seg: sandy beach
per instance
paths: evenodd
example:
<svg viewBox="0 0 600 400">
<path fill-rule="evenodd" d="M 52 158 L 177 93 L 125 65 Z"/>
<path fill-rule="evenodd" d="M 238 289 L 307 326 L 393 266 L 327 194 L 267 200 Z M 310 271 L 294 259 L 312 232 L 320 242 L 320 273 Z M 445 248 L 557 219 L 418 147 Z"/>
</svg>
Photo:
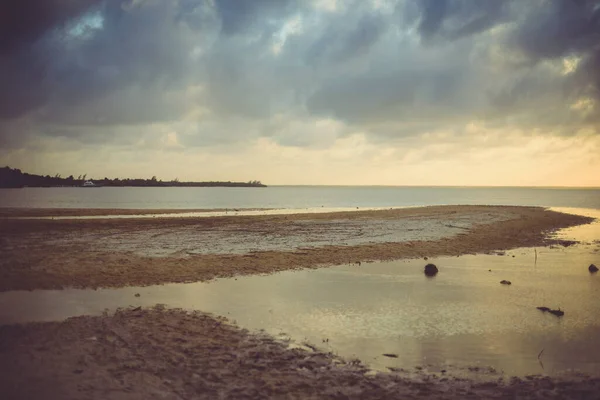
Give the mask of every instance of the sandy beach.
<svg viewBox="0 0 600 400">
<path fill-rule="evenodd" d="M 558 229 L 590 222 L 590 218 L 555 212 L 532 207 L 466 206 L 435 206 L 418 208 L 312 214 L 191 218 L 115 219 L 67 219 L 63 220 L 0 218 L 0 250 L 3 255 L 0 261 L 0 291 L 15 290 L 140 286 L 166 283 L 204 281 L 219 277 L 268 273 L 285 270 L 371 261 L 480 253 L 497 250 L 558 244 L 546 235 Z"/>
<path fill-rule="evenodd" d="M 133 307 L 98 316 L 73 317 L 64 321 L 0 326 L 0 392 L 5 399 L 103 399 L 272 398 L 432 399 L 505 398 L 570 399 L 593 398 L 600 389 L 600 378 L 582 375 L 510 377 L 491 373 L 483 379 L 466 379 L 450 371 L 431 373 L 417 369 L 373 373 L 360 360 L 344 359 L 315 347 L 285 342 L 263 333 L 247 331 L 219 316 L 159 307 L 149 308 Z M 41 289 L 119 287 L 208 280 L 218 277 L 271 273 L 279 271 L 372 261 L 484 253 L 530 246 L 569 246 L 574 243 L 549 237 L 558 229 L 588 223 L 593 219 L 531 207 L 465 206 L 437 206 L 417 208 L 314 214 L 193 218 L 113 219 L 67 219 L 61 220 L 4 218 L 0 220 L 0 291 Z M 12 216 L 32 216 L 27 211 Z"/>
</svg>

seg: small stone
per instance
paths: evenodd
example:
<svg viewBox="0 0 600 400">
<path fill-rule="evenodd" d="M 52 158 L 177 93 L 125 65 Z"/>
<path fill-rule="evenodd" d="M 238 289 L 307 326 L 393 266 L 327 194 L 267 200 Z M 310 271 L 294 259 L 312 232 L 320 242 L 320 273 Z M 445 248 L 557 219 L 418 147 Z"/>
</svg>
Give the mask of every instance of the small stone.
<svg viewBox="0 0 600 400">
<path fill-rule="evenodd" d="M 511 285 L 511 281 L 506 280 L 502 280 L 500 283 L 504 285 Z"/>
<path fill-rule="evenodd" d="M 599 271 L 598 267 L 593 264 L 591 264 L 588 268 L 588 269 L 590 273 L 595 273 Z"/>
<path fill-rule="evenodd" d="M 391 358 L 398 358 L 398 355 L 397 354 L 389 353 L 384 353 L 383 356 Z"/>
<path fill-rule="evenodd" d="M 140 295 L 141 294 L 137 293 L 133 296 L 138 297 L 140 297 Z"/>
<path fill-rule="evenodd" d="M 438 272 L 439 271 L 435 264 L 427 264 L 424 269 L 424 272 L 426 276 L 435 276 Z"/>
</svg>

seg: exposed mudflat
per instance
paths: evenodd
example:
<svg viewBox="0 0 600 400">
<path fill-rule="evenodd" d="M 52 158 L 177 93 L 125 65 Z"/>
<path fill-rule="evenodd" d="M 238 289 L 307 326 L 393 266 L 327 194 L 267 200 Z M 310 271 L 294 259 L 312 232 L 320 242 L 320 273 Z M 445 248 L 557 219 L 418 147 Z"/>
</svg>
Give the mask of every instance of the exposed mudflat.
<svg viewBox="0 0 600 400">
<path fill-rule="evenodd" d="M 477 367 L 478 379 L 465 379 L 460 370 L 429 372 L 419 368 L 407 370 L 393 367 L 390 372 L 371 372 L 358 360 L 342 359 L 313 346 L 281 341 L 265 333 L 244 331 L 221 317 L 175 309 L 134 307 L 99 316 L 81 316 L 62 321 L 0 326 L 0 399 L 122 399 L 253 398 L 438 399 L 490 398 L 575 399 L 597 398 L 600 388 L 600 377 L 577 374 L 512 378 L 483 367 Z M 110 219 L 0 219 L 0 290 L 120 287 L 209 280 L 216 277 L 269 273 L 278 271 L 377 260 L 461 255 L 535 246 L 570 246 L 569 238 L 548 235 L 558 229 L 592 222 L 589 218 L 529 207 L 438 206 L 420 208 L 312 214 L 178 218 L 163 217 Z M 390 350 L 390 361 L 401 354 L 402 347 Z M 57 214 L 38 212 L 23 217 L 46 217 Z M 87 215 L 69 211 L 68 216 Z M 511 289 L 520 289 L 517 280 Z"/>
<path fill-rule="evenodd" d="M 417 370 L 411 373 L 405 371 L 371 374 L 356 360 L 344 360 L 315 349 L 290 348 L 286 344 L 265 335 L 253 334 L 228 324 L 226 320 L 199 313 L 188 313 L 178 310 L 158 309 L 130 309 L 99 317 L 77 317 L 58 323 L 44 323 L 0 327 L 0 391 L 3 399 L 148 399 L 229 398 L 376 399 L 453 399 L 476 398 L 581 399 L 596 398 L 600 390 L 600 379 L 579 375 L 552 378 L 539 376 L 506 379 L 491 373 L 481 381 L 466 380 L 446 374 L 428 374 Z"/>
<path fill-rule="evenodd" d="M 589 222 L 593 219 L 531 207 L 476 206 L 435 206 L 417 208 L 311 214 L 185 218 L 115 219 L 73 220 L 21 219 L 0 219 L 0 291 L 24 289 L 46 289 L 70 287 L 116 287 L 199 281 L 237 275 L 267 273 L 284 270 L 344 264 L 373 260 L 386 260 L 430 256 L 456 255 L 556 243 L 556 239 L 549 239 L 545 234 L 557 229 Z"/>
</svg>

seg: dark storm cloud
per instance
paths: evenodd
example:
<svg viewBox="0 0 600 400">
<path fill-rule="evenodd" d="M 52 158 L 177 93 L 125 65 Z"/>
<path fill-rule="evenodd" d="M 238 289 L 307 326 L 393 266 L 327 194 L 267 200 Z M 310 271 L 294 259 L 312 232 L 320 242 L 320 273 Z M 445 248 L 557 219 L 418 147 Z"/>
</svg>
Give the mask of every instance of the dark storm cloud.
<svg viewBox="0 0 600 400">
<path fill-rule="evenodd" d="M 171 114 L 168 105 L 161 100 L 165 91 L 175 89 L 188 77 L 187 62 L 189 49 L 183 38 L 177 34 L 175 18 L 176 9 L 173 2 L 156 2 L 106 1 L 87 15 L 70 15 L 81 20 L 71 22 L 71 26 L 65 26 L 67 21 L 63 19 L 56 19 L 54 27 L 45 28 L 45 34 L 35 43 L 23 43 L 10 54 L 3 57 L 0 65 L 2 86 L 10 89 L 0 94 L 1 116 L 6 118 L 17 117 L 43 106 L 49 108 L 42 113 L 55 122 L 74 122 L 83 124 L 136 122 L 138 114 L 140 121 L 148 121 L 150 116 L 159 119 Z M 114 93 L 124 93 L 124 101 L 114 100 Z M 104 110 L 98 106 L 106 100 L 110 102 Z M 78 32 L 72 25 L 77 22 L 83 25 Z M 131 98 L 131 92 L 137 92 L 138 97 Z M 154 103 L 154 108 L 140 107 Z M 102 25 L 89 27 L 90 23 Z M 89 110 L 80 110 L 89 106 Z"/>
<path fill-rule="evenodd" d="M 300 3 L 292 0 L 254 0 L 250 1 L 228 0 L 216 0 L 216 6 L 221 18 L 222 32 L 227 35 L 244 34 L 251 28 L 273 19 L 279 19 L 293 13 L 295 9 Z M 259 27 L 259 29 L 264 29 L 264 27 Z"/>
<path fill-rule="evenodd" d="M 100 0 L 5 0 L 0 3 L 0 55 L 33 43 L 48 31 L 66 22 L 80 14 L 93 5 L 100 3 Z"/>
<path fill-rule="evenodd" d="M 524 21 L 517 30 L 512 40 L 514 45 L 521 49 L 534 63 L 544 59 L 554 59 L 566 56 L 576 56 L 581 57 L 581 65 L 577 72 L 578 79 L 571 80 L 571 91 L 578 95 L 586 91 L 600 100 L 600 0 L 556 0 L 547 2 L 537 9 L 529 10 Z"/>
<path fill-rule="evenodd" d="M 43 43 L 44 36 L 51 33 L 56 29 L 66 24 L 72 19 L 83 13 L 95 4 L 99 4 L 99 0 L 20 0 L 0 2 L 0 86 L 2 90 L 0 94 L 0 119 L 15 117 L 43 104 L 47 98 L 45 78 L 51 58 L 56 55 L 51 54 L 52 49 L 46 47 L 47 43 Z"/>
<path fill-rule="evenodd" d="M 515 34 L 516 42 L 529 56 L 537 58 L 555 58 L 574 52 L 585 52 L 596 49 L 597 51 L 600 41 L 600 0 L 555 0 L 541 3 L 540 7 L 528 10 L 526 17 Z"/>
<path fill-rule="evenodd" d="M 408 7 L 418 8 L 420 14 L 418 28 L 421 36 L 426 42 L 436 39 L 451 40 L 483 32 L 506 19 L 509 0 L 482 1 L 478 0 L 421 0 L 408 3 Z"/>
<path fill-rule="evenodd" d="M 355 123 L 366 123 L 388 119 L 393 116 L 404 119 L 422 111 L 434 109 L 438 116 L 457 111 L 462 111 L 460 101 L 453 101 L 462 90 L 460 82 L 465 79 L 463 71 L 442 70 L 421 71 L 414 69 L 385 75 L 370 75 L 354 77 L 351 85 L 346 79 L 334 81 L 325 85 L 308 100 L 308 109 L 312 112 L 318 114 L 332 114 L 334 117 Z"/>
<path fill-rule="evenodd" d="M 312 40 L 306 52 L 305 59 L 308 64 L 313 65 L 324 62 L 346 62 L 355 57 L 368 57 L 369 50 L 378 42 L 390 25 L 390 21 L 378 13 L 365 9 L 364 4 L 356 3 L 347 10 L 331 18 L 325 29 Z"/>
<path fill-rule="evenodd" d="M 570 125 L 598 123 L 598 106 L 582 117 L 569 107 L 582 96 L 600 98 L 600 1 L 582 0 L 487 0 L 400 0 L 388 7 L 377 7 L 374 2 L 339 0 L 337 8 L 328 12 L 309 1 L 279 0 L 27 0 L 2 2 L 0 10 L 0 102 L 0 143 L 20 144 L 38 135 L 83 139 L 87 134 L 112 143 L 120 131 L 134 136 L 145 130 L 122 128 L 186 122 L 184 144 L 232 143 L 262 136 L 278 137 L 269 120 L 284 115 L 289 119 L 334 118 L 379 139 L 393 136 L 414 135 L 479 118 L 530 127 L 538 121 L 561 121 Z M 562 57 L 570 56 L 580 61 L 572 73 L 561 74 Z M 306 125 L 293 131 L 294 143 L 310 145 L 309 141 L 299 140 Z M 406 128 L 385 130 L 395 124 Z"/>
</svg>

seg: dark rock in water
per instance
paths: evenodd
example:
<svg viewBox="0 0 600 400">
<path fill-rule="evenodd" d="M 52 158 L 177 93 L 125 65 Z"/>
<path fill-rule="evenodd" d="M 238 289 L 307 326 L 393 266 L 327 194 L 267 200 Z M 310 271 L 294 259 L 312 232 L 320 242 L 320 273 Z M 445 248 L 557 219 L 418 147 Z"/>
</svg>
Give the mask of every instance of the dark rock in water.
<svg viewBox="0 0 600 400">
<path fill-rule="evenodd" d="M 564 315 L 564 311 L 562 311 L 559 309 L 557 310 L 549 310 L 548 312 L 556 316 L 560 317 Z"/>
<path fill-rule="evenodd" d="M 507 280 L 502 280 L 500 283 L 504 285 L 511 285 L 511 282 Z"/>
<path fill-rule="evenodd" d="M 537 309 L 543 311 L 541 312 L 546 312 L 550 311 L 550 308 L 543 306 L 539 306 L 541 307 L 536 307 Z"/>
<path fill-rule="evenodd" d="M 427 264 L 424 269 L 424 271 L 425 275 L 430 276 L 435 276 L 438 272 L 438 268 L 433 264 Z"/>
<path fill-rule="evenodd" d="M 591 264 L 588 268 L 588 269 L 590 273 L 595 273 L 599 271 L 598 267 L 593 264 Z"/>
</svg>

